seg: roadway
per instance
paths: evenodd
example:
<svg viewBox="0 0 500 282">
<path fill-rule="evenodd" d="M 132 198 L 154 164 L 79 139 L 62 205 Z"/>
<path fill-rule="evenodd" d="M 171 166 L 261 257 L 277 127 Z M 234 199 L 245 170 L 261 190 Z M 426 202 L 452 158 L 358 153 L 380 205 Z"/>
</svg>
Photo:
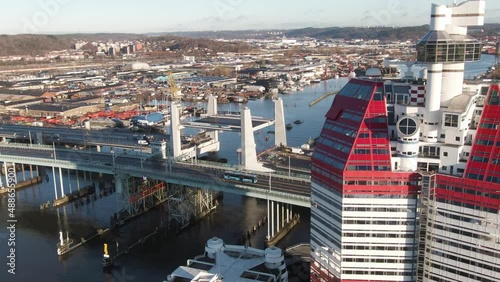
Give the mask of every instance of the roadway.
<svg viewBox="0 0 500 282">
<path fill-rule="evenodd" d="M 32 142 L 35 142 L 36 138 L 36 134 L 41 132 L 45 141 L 53 142 L 57 144 L 62 143 L 78 145 L 93 145 L 126 146 L 132 148 L 141 148 L 137 141 L 143 135 L 139 133 L 134 133 L 127 129 L 118 129 L 120 128 L 97 130 L 73 129 L 62 127 L 42 127 L 19 125 L 2 124 L 0 128 L 0 136 L 1 136 L 29 143 L 31 138 Z M 154 140 L 161 140 L 170 138 L 166 135 L 156 134 L 146 134 L 154 136 Z M 58 137 L 53 136 L 58 135 Z"/>
<path fill-rule="evenodd" d="M 143 157 L 134 155 L 107 153 L 101 153 L 88 151 L 54 148 L 25 144 L 12 144 L 0 143 L 0 160 L 10 160 L 18 156 L 29 157 L 21 162 L 30 162 L 35 165 L 41 161 L 52 161 L 56 165 L 62 161 L 74 164 L 76 168 L 80 167 L 94 168 L 103 168 L 99 170 L 112 174 L 118 172 L 132 171 L 137 176 L 146 176 L 150 178 L 163 180 L 170 183 L 177 178 L 188 179 L 195 182 L 209 185 L 209 189 L 217 189 L 230 192 L 233 186 L 235 194 L 249 195 L 266 199 L 269 190 L 275 193 L 289 194 L 289 196 L 297 196 L 302 200 L 298 205 L 305 206 L 310 206 L 309 200 L 310 194 L 310 179 L 299 178 L 267 173 L 256 173 L 258 181 L 254 184 L 227 180 L 223 178 L 224 171 L 230 168 L 200 162 L 194 163 L 174 163 L 169 165 L 168 161 L 157 157 Z M 249 191 L 247 194 L 241 193 L 241 189 Z M 230 189 L 222 190 L 223 186 Z"/>
</svg>

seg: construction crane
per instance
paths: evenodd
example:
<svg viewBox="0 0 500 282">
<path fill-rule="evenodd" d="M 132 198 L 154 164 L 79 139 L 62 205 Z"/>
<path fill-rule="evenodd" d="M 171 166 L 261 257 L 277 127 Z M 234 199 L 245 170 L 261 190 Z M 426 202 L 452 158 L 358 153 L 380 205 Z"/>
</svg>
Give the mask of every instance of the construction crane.
<svg viewBox="0 0 500 282">
<path fill-rule="evenodd" d="M 169 71 L 168 74 L 168 83 L 170 88 L 171 94 L 171 101 L 174 102 L 180 102 L 179 90 L 180 90 L 176 83 L 176 82 L 171 71 Z"/>
</svg>

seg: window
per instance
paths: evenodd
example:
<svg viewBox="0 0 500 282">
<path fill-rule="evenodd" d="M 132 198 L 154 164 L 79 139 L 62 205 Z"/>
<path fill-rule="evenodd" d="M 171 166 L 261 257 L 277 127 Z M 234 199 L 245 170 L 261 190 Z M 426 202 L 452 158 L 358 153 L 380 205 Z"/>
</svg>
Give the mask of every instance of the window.
<svg viewBox="0 0 500 282">
<path fill-rule="evenodd" d="M 446 138 L 445 137 L 445 134 L 441 134 L 440 137 L 442 139 Z"/>
<path fill-rule="evenodd" d="M 457 136 L 455 139 L 455 140 L 459 142 L 461 138 Z"/>
<path fill-rule="evenodd" d="M 500 105 L 499 92 L 498 90 L 492 90 L 490 94 L 490 96 L 488 100 L 488 105 Z"/>
<path fill-rule="evenodd" d="M 398 129 L 402 134 L 407 136 L 409 135 L 413 135 L 417 130 L 417 122 L 412 118 L 405 118 L 401 120 L 400 120 L 398 124 Z"/>
<path fill-rule="evenodd" d="M 458 115 L 450 114 L 445 114 L 445 120 L 444 125 L 448 127 L 458 127 Z"/>
<path fill-rule="evenodd" d="M 443 170 L 447 170 L 447 166 L 442 166 L 441 170 L 442 169 Z"/>
<path fill-rule="evenodd" d="M 443 156 L 446 157 L 448 156 L 448 152 L 443 152 Z"/>
</svg>

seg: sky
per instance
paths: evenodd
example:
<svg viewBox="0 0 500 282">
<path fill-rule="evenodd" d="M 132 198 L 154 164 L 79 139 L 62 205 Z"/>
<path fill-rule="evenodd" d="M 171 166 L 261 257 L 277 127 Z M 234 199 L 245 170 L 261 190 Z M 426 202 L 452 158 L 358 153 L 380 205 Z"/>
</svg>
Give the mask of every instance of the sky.
<svg viewBox="0 0 500 282">
<path fill-rule="evenodd" d="M 2 0 L 0 16 L 0 34 L 40 33 L 44 34 L 79 33 L 139 33 L 185 31 L 231 30 L 254 29 L 290 29 L 308 27 L 351 26 L 406 26 L 428 24 L 431 4 L 451 4 L 454 0 L 353 0 L 349 1 L 331 0 L 180 0 L 121 0 L 117 1 L 105 0 L 32 0 L 12 1 Z M 486 23 L 500 23 L 500 0 L 486 0 Z"/>
</svg>

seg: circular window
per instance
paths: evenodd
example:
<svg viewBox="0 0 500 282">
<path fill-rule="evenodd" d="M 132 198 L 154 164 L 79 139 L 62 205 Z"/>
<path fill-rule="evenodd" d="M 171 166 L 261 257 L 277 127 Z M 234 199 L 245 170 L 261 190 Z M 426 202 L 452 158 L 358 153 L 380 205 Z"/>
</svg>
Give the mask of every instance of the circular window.
<svg viewBox="0 0 500 282">
<path fill-rule="evenodd" d="M 414 135 L 418 128 L 418 121 L 412 118 L 405 117 L 400 120 L 397 125 L 399 132 L 406 136 L 409 136 Z"/>
</svg>

